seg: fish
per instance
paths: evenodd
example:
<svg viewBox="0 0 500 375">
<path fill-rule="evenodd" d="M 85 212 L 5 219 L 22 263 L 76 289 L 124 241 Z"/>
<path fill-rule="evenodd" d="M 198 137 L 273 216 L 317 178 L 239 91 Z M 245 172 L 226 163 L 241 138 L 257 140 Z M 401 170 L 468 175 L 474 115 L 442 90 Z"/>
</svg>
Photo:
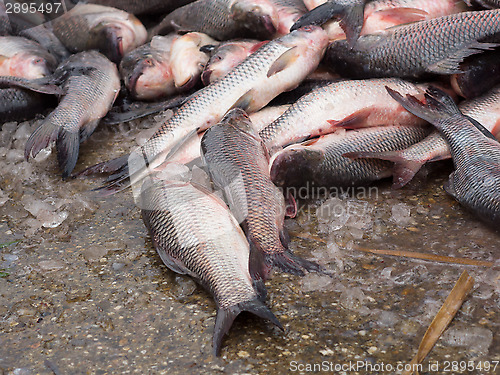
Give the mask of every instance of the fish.
<svg viewBox="0 0 500 375">
<path fill-rule="evenodd" d="M 190 32 L 179 37 L 173 42 L 171 47 L 170 58 L 174 82 L 177 89 L 188 90 L 195 86 L 201 79 L 201 74 L 203 70 L 208 62 L 209 58 L 208 54 L 200 50 L 203 46 L 218 44 L 215 40 L 205 34 L 197 32 Z"/>
<path fill-rule="evenodd" d="M 120 90 L 120 79 L 116 65 L 97 51 L 86 51 L 73 55 L 59 66 L 54 74 L 68 75 L 63 84 L 65 93 L 56 109 L 47 116 L 42 123 L 31 135 L 26 143 L 24 156 L 27 161 L 30 156 L 34 157 L 44 148 L 48 147 L 52 142 L 56 140 L 57 156 L 63 179 L 68 177 L 76 165 L 79 152 L 79 144 L 88 138 L 94 131 L 100 120 L 110 109 Z"/>
<path fill-rule="evenodd" d="M 20 77 L 28 79 L 34 79 L 44 77 L 50 75 L 57 65 L 57 59 L 44 48 L 37 43 L 26 38 L 17 36 L 0 36 L 0 76 L 11 76 Z"/>
<path fill-rule="evenodd" d="M 83 175 L 116 171 L 108 184 L 98 189 L 104 194 L 114 193 L 128 186 L 120 186 L 131 175 L 131 183 L 132 187 L 151 171 L 160 166 L 176 144 L 193 132 L 198 132 L 206 129 L 220 120 L 230 108 L 239 107 L 249 112 L 254 112 L 260 109 L 280 93 L 294 88 L 319 64 L 327 44 L 327 36 L 321 28 L 313 26 L 300 29 L 265 44 L 224 77 L 193 94 L 155 134 L 141 147 L 131 153 L 129 157 L 125 156 L 87 168 Z"/>
<path fill-rule="evenodd" d="M 167 36 L 155 36 L 150 43 L 145 44 L 131 51 L 124 56 L 119 65 L 119 70 L 124 83 L 132 98 L 138 100 L 155 100 L 172 95 L 177 92 L 173 76 L 170 55 L 171 48 L 174 40 L 179 36 L 175 35 Z"/>
<path fill-rule="evenodd" d="M 122 0 L 86 0 L 87 3 L 101 5 L 120 9 L 135 15 L 151 15 L 164 14 L 194 1 L 192 0 Z M 76 4 L 80 0 L 71 0 Z"/>
<path fill-rule="evenodd" d="M 352 80 L 334 82 L 320 87 L 303 96 L 293 104 L 278 118 L 259 133 L 263 141 L 272 155 L 289 144 L 300 142 L 309 138 L 329 133 L 340 127 L 368 127 L 382 124 L 405 125 L 419 125 L 426 122 L 410 114 L 391 100 L 386 91 L 384 86 L 399 87 L 416 95 L 423 95 L 426 86 L 421 84 L 417 85 L 397 78 L 388 78 L 386 79 Z"/>
<path fill-rule="evenodd" d="M 351 47 L 355 44 L 360 35 L 364 20 L 364 11 L 366 0 L 329 0 L 313 9 L 299 18 L 291 28 L 291 31 L 307 25 L 321 25 L 334 18 L 339 20 L 339 24 L 344 31 L 347 39 L 347 44 Z"/>
<path fill-rule="evenodd" d="M 500 31 L 500 10 L 463 12 L 420 22 L 395 27 L 378 33 L 361 36 L 352 49 L 345 40 L 341 40 L 331 43 L 326 53 L 324 62 L 330 69 L 343 76 L 353 78 L 380 77 L 422 78 L 434 74 L 449 75 L 461 72 L 459 65 L 464 58 L 498 46 L 498 35 Z"/>
<path fill-rule="evenodd" d="M 236 219 L 243 227 L 251 247 L 250 254 L 250 273 L 253 279 L 268 280 L 270 271 L 275 266 L 283 271 L 298 275 L 304 275 L 303 269 L 317 271 L 321 268 L 315 263 L 300 258 L 292 254 L 288 247 L 287 239 L 288 235 L 284 226 L 284 220 L 286 209 L 285 202 L 282 192 L 272 183 L 269 173 L 268 165 L 269 161 L 266 149 L 246 113 L 241 108 L 234 108 L 226 114 L 222 120 L 208 129 L 201 140 L 201 148 L 202 158 L 215 185 L 223 191 L 228 201 L 230 210 Z"/>
<path fill-rule="evenodd" d="M 169 14 L 156 26 L 150 30 L 150 36 L 161 35 L 174 31 L 180 32 L 195 31 L 204 33 L 219 41 L 237 38 L 254 37 L 260 39 L 271 39 L 278 29 L 278 11 L 270 0 L 198 0 L 175 10 Z"/>
<path fill-rule="evenodd" d="M 387 160 L 394 162 L 393 173 L 394 179 L 392 187 L 396 189 L 400 188 L 407 184 L 415 175 L 425 163 L 441 160 L 445 160 L 451 158 L 450 150 L 448 144 L 443 136 L 436 130 L 429 135 L 423 140 L 405 149 L 395 151 L 379 152 L 359 151 L 350 153 L 349 156 L 353 158 L 373 158 Z M 463 114 L 472 118 L 480 123 L 499 140 L 500 138 L 500 85 L 481 96 L 471 100 L 467 100 L 460 103 L 459 108 Z"/>
<path fill-rule="evenodd" d="M 283 104 L 276 106 L 271 106 L 269 105 L 260 110 L 249 115 L 250 120 L 255 130 L 258 132 L 264 128 L 275 120 L 285 112 L 290 106 L 290 104 Z"/>
<path fill-rule="evenodd" d="M 201 78 L 202 82 L 206 86 L 227 74 L 227 73 L 233 69 L 264 44 L 264 42 L 258 40 L 242 39 L 232 40 L 220 43 L 218 46 L 214 46 L 214 49 L 202 73 Z"/>
<path fill-rule="evenodd" d="M 143 220 L 151 236 L 155 248 L 165 265 L 174 272 L 189 275 L 211 293 L 217 306 L 217 312 L 213 337 L 213 352 L 215 356 L 220 355 L 222 339 L 229 330 L 235 318 L 243 311 L 247 311 L 269 321 L 282 330 L 283 328 L 278 320 L 265 304 L 265 288 L 263 284 L 253 281 L 249 272 L 249 246 L 244 234 L 225 204 L 215 195 L 192 183 L 165 180 L 157 181 L 149 179 L 142 188 L 140 198 L 140 206 Z"/>
<path fill-rule="evenodd" d="M 12 87 L 0 89 L 0 117 L 3 123 L 11 121 L 21 121 L 33 119 L 38 114 L 44 111 L 48 108 L 54 107 L 58 104 L 55 96 L 45 95 L 26 89 Z"/>
<path fill-rule="evenodd" d="M 477 56 L 472 56 L 465 61 L 460 66 L 462 73 L 455 74 L 450 77 L 450 83 L 457 94 L 467 99 L 472 99 L 486 92 L 500 83 L 500 50 L 485 52 Z"/>
<path fill-rule="evenodd" d="M 69 11 L 51 21 L 50 26 L 53 32 L 66 48 L 72 53 L 88 50 L 95 49 L 102 53 L 115 63 L 119 63 L 122 57 L 128 52 L 145 43 L 147 38 L 147 31 L 141 22 L 133 15 L 118 9 L 99 5 L 79 3 Z"/>
<path fill-rule="evenodd" d="M 486 223 L 498 231 L 500 224 L 500 142 L 480 123 L 468 116 L 462 114 L 451 97 L 444 92 L 436 88 L 430 87 L 425 94 L 426 104 L 411 95 L 403 96 L 398 92 L 388 88 L 389 94 L 409 111 L 434 125 L 449 145 L 455 168 L 444 186 L 445 191 L 453 197 L 463 206 L 472 212 Z"/>
<path fill-rule="evenodd" d="M 364 150 L 389 151 L 403 149 L 423 139 L 431 131 L 427 128 L 421 126 L 395 125 L 388 125 L 352 130 L 341 129 L 333 133 L 309 140 L 299 144 L 292 144 L 274 155 L 270 163 L 270 175 L 273 182 L 279 187 L 299 187 L 306 186 L 311 183 L 315 186 L 322 187 L 342 187 L 367 185 L 372 182 L 392 175 L 392 162 L 378 159 L 351 159 L 343 155 L 349 152 L 360 149 Z"/>
<path fill-rule="evenodd" d="M 460 12 L 465 10 L 464 4 L 455 0 L 377 0 L 366 3 L 364 10 L 364 17 L 361 30 L 360 35 L 372 34 L 402 24 L 426 20 Z M 330 41 L 333 41 L 346 38 L 344 31 L 338 22 L 328 22 L 323 26 L 329 37 Z"/>
</svg>

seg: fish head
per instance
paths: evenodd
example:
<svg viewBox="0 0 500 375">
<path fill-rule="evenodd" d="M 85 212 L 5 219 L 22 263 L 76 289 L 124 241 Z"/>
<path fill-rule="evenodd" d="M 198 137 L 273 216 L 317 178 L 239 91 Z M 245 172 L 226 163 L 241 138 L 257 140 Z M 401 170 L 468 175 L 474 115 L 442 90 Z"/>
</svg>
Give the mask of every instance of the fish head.
<svg viewBox="0 0 500 375">
<path fill-rule="evenodd" d="M 221 121 L 223 123 L 233 127 L 238 131 L 242 132 L 246 134 L 251 137 L 260 141 L 260 137 L 254 127 L 247 113 L 243 109 L 236 107 L 227 112 Z"/>
<path fill-rule="evenodd" d="M 236 0 L 231 7 L 231 12 L 233 20 L 243 25 L 246 29 L 251 30 L 253 34 L 263 39 L 270 38 L 275 34 L 279 26 L 279 16 L 278 11 L 274 5 L 268 0 Z"/>
<path fill-rule="evenodd" d="M 174 86 L 172 72 L 169 63 L 161 59 L 157 58 L 152 54 L 146 54 L 131 67 L 126 64 L 120 65 L 120 69 L 126 86 L 133 98 L 140 100 L 149 100 L 154 99 L 174 93 Z"/>
<path fill-rule="evenodd" d="M 141 45 L 146 41 L 147 35 L 144 26 L 140 27 L 134 22 L 126 20 L 104 20 L 91 29 L 89 41 L 89 48 L 96 47 L 112 61 L 116 63 L 120 62 L 121 58 L 128 52 Z"/>
<path fill-rule="evenodd" d="M 315 174 L 315 168 L 321 161 L 323 157 L 323 153 L 318 150 L 308 148 L 301 145 L 291 145 L 274 155 L 270 161 L 270 173 L 271 179 L 276 186 L 285 187 L 294 186 L 299 187 L 304 185 L 308 181 L 314 180 Z"/>
<path fill-rule="evenodd" d="M 207 85 L 215 81 L 226 74 L 247 57 L 247 54 L 244 48 L 237 44 L 233 43 L 230 44 L 226 44 L 217 49 L 212 55 L 206 65 L 201 78 L 204 85 Z"/>
<path fill-rule="evenodd" d="M 5 75 L 9 75 L 26 78 L 27 79 L 35 79 L 43 77 L 49 76 L 53 70 L 54 66 L 48 61 L 44 58 L 40 56 L 28 53 L 22 52 L 17 54 L 10 59 L 9 64 L 9 68 Z"/>
</svg>

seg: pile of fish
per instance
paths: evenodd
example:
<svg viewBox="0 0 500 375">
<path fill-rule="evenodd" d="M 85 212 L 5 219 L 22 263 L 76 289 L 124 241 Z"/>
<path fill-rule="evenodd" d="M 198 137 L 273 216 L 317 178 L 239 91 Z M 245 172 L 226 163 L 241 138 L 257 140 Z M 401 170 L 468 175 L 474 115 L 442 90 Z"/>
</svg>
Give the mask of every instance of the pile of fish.
<svg viewBox="0 0 500 375">
<path fill-rule="evenodd" d="M 13 12 L 15 1 L 0 3 L 0 122 L 46 116 L 26 142 L 25 159 L 32 158 L 55 141 L 62 178 L 109 173 L 104 185 L 95 190 L 106 196 L 130 187 L 161 260 L 174 272 L 189 275 L 211 292 L 218 307 L 212 346 L 218 356 L 223 337 L 240 311 L 249 311 L 283 328 L 266 304 L 265 283 L 275 269 L 298 275 L 308 272 L 327 273 L 320 265 L 292 254 L 283 218 L 297 214 L 294 188 L 312 185 L 328 187 L 365 185 L 392 175 L 395 189 L 405 186 L 425 163 L 452 157 L 455 167 L 444 189 L 466 208 L 497 230 L 500 224 L 500 16 L 500 2 L 483 0 L 465 3 L 454 0 L 364 0 L 348 1 L 256 0 L 136 1 L 94 0 L 78 3 L 66 0 L 61 9 L 48 12 L 50 2 L 41 1 L 37 12 Z M 174 112 L 142 146 L 121 157 L 100 163 L 75 174 L 80 144 L 92 135 L 98 124 L 125 121 L 173 108 Z"/>
</svg>

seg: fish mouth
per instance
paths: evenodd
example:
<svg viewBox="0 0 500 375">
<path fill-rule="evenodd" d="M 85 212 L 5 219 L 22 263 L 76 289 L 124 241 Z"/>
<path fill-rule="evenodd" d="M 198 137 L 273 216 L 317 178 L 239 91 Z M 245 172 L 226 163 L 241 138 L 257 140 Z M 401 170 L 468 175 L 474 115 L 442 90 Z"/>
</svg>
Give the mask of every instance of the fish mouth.
<svg viewBox="0 0 500 375">
<path fill-rule="evenodd" d="M 144 69 L 150 64 L 148 64 L 143 61 L 142 62 L 136 65 L 130 75 L 128 85 L 128 89 L 130 93 L 131 96 L 136 99 L 138 94 L 137 91 L 137 84 L 140 77 L 144 74 Z"/>
<path fill-rule="evenodd" d="M 201 76 L 201 80 L 204 85 L 207 86 L 210 84 L 210 78 L 212 74 L 213 70 L 211 69 L 206 69 L 202 72 Z"/>
</svg>

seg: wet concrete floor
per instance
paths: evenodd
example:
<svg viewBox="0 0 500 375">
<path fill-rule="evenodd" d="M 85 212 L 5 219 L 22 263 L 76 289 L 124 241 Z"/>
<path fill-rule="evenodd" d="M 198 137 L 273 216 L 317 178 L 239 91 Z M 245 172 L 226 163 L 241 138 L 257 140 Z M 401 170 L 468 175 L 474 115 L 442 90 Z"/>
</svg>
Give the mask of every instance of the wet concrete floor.
<svg viewBox="0 0 500 375">
<path fill-rule="evenodd" d="M 302 200 L 298 217 L 286 221 L 295 252 L 306 258 L 316 260 L 332 272 L 332 276 L 314 274 L 298 277 L 277 273 L 267 282 L 268 304 L 286 329 L 285 333 L 253 316 L 244 314 L 238 317 L 224 342 L 220 359 L 212 356 L 211 340 L 215 318 L 215 305 L 210 296 L 188 277 L 176 275 L 164 266 L 154 250 L 129 190 L 105 199 L 89 191 L 103 180 L 95 179 L 60 180 L 54 153 L 30 162 L 22 161 L 22 147 L 33 125 L 27 125 L 21 132 L 18 126 L 11 125 L 0 132 L 0 244 L 19 241 L 0 248 L 0 374 L 225 374 L 263 374 L 314 373 L 379 374 L 399 373 L 395 366 L 409 362 L 416 353 L 422 336 L 464 269 L 476 279 L 474 289 L 447 330 L 425 360 L 422 374 L 500 374 L 500 365 L 494 370 L 494 361 L 500 361 L 500 235 L 490 230 L 463 209 L 443 191 L 442 186 L 451 170 L 451 164 L 446 162 L 429 166 L 405 189 L 391 191 L 389 180 L 375 185 L 373 190 Z M 124 154 L 132 148 L 139 128 L 123 126 L 98 131 L 81 149 L 77 169 Z M 405 250 L 494 262 L 494 267 L 466 266 L 367 253 L 359 248 Z M 347 367 L 357 361 L 365 367 Z"/>
</svg>

